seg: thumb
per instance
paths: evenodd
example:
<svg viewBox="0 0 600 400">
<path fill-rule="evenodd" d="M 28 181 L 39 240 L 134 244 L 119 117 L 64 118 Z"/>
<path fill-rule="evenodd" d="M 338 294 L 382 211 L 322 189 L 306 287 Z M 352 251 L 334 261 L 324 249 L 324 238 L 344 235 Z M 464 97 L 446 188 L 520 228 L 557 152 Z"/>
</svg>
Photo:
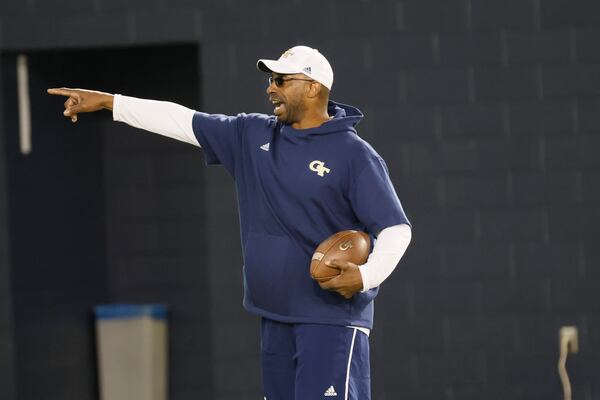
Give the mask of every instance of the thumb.
<svg viewBox="0 0 600 400">
<path fill-rule="evenodd" d="M 70 105 L 64 110 L 63 114 L 68 117 L 71 117 L 71 121 L 73 122 L 77 122 L 77 115 L 78 113 L 83 111 L 81 106 L 77 105 Z"/>
</svg>

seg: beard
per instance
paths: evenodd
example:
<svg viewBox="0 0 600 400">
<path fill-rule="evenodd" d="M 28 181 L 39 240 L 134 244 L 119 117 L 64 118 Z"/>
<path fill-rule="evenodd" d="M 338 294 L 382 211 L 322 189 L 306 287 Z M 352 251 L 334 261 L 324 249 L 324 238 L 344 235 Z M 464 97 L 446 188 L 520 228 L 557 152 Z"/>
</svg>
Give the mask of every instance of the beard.
<svg viewBox="0 0 600 400">
<path fill-rule="evenodd" d="M 299 99 L 289 99 L 285 104 L 285 112 L 277 117 L 278 120 L 286 124 L 292 124 L 300 121 L 303 117 L 308 107 Z"/>
</svg>

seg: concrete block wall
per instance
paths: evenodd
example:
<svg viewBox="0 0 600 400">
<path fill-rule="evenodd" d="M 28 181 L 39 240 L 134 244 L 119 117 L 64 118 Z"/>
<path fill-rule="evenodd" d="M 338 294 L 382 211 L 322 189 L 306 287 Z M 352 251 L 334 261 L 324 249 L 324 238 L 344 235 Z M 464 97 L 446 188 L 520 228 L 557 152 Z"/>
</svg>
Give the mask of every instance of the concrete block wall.
<svg viewBox="0 0 600 400">
<path fill-rule="evenodd" d="M 0 161 L 0 397 L 13 400 L 15 392 L 14 367 L 13 321 L 12 314 L 13 303 L 12 298 L 12 293 L 9 245 L 8 218 L 7 209 L 8 209 L 6 164 Z M 0 160 L 4 161 L 5 149 L 1 134 L 0 137 Z M 0 99 L 0 110 L 2 110 L 2 104 Z M 2 118 L 2 111 L 0 111 L 0 121 Z"/>
<path fill-rule="evenodd" d="M 96 381 L 94 363 L 94 344 L 92 306 L 105 300 L 106 275 L 104 255 L 103 204 L 103 186 L 98 184 L 102 163 L 101 140 L 94 130 L 83 130 L 88 136 L 55 127 L 65 122 L 47 116 L 53 113 L 50 107 L 46 107 L 50 96 L 35 96 L 45 75 L 40 74 L 40 63 L 49 60 L 38 56 L 29 57 L 31 72 L 29 79 L 33 94 L 31 98 L 33 135 L 33 150 L 29 155 L 20 154 L 18 133 L 15 73 L 15 54 L 2 54 L 2 106 L 3 158 L 6 177 L 6 217 L 3 226 L 7 234 L 6 281 L 2 281 L 3 288 L 8 288 L 9 308 L 12 355 L 12 374 L 3 376 L 15 387 L 13 394 L 2 393 L 2 398 L 62 398 L 72 396 L 86 399 L 95 397 Z M 52 70 L 51 63 L 45 63 L 44 67 Z"/>
<path fill-rule="evenodd" d="M 600 8 L 594 0 L 460 0 L 334 1 L 295 0 L 286 3 L 229 1 L 205 2 L 155 0 L 151 2 L 33 1 L 1 3 L 0 9 L 0 48 L 16 50 L 187 42 L 200 43 L 201 107 L 208 112 L 270 111 L 265 94 L 265 77 L 253 70 L 258 57 L 275 57 L 294 44 L 305 43 L 320 49 L 331 60 L 336 72 L 333 99 L 359 106 L 367 115 L 359 130 L 386 159 L 395 185 L 414 226 L 414 241 L 400 267 L 385 285 L 377 302 L 377 321 L 372 337 L 374 399 L 560 398 L 561 388 L 555 371 L 558 327 L 572 323 L 580 328 L 581 354 L 569 360 L 576 398 L 600 399 L 598 376 L 600 354 L 594 346 L 600 336 L 598 252 L 600 181 L 600 121 L 597 110 L 600 103 Z M 204 195 L 209 273 L 214 394 L 219 399 L 258 398 L 258 321 L 241 310 L 241 285 L 237 219 L 232 181 L 220 168 L 205 168 L 202 173 L 207 190 Z"/>
<path fill-rule="evenodd" d="M 104 182 L 106 194 L 107 244 L 109 295 L 111 301 L 140 303 L 155 302 L 169 304 L 169 398 L 189 399 L 213 396 L 210 299 L 209 265 L 206 261 L 206 243 L 209 232 L 204 224 L 206 211 L 204 196 L 207 189 L 203 179 L 203 161 L 201 152 L 194 146 L 132 128 L 124 124 L 112 122 L 108 112 L 103 119 L 105 161 Z M 109 58 L 119 66 L 101 80 L 116 91 L 139 97 L 161 96 L 165 99 L 193 107 L 199 107 L 199 57 L 197 45 L 147 47 L 109 53 L 97 51 L 89 64 Z M 151 60 L 145 66 L 138 61 Z"/>
<path fill-rule="evenodd" d="M 105 125 L 107 133 L 105 183 L 107 187 L 107 247 L 110 302 L 163 303 L 169 305 L 169 372 L 170 398 L 190 399 L 212 394 L 212 353 L 210 343 L 209 282 L 207 278 L 209 266 L 205 261 L 206 228 L 204 224 L 203 183 L 201 179 L 202 157 L 192 146 L 137 131 L 124 125 L 115 126 L 112 122 Z"/>
</svg>

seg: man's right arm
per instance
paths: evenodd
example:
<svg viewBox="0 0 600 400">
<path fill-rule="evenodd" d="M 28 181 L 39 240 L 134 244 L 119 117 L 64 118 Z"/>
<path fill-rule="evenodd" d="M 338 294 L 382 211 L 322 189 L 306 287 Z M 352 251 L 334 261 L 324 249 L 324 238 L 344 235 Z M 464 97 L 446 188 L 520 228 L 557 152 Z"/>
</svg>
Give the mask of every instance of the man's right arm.
<svg viewBox="0 0 600 400">
<path fill-rule="evenodd" d="M 65 108 L 64 115 L 76 123 L 78 113 L 97 111 L 103 109 L 112 110 L 114 120 L 127 123 L 128 125 L 192 144 L 196 146 L 201 146 L 193 133 L 192 121 L 195 111 L 180 105 L 170 102 L 150 100 L 112 94 L 89 90 L 61 88 L 59 89 L 48 89 L 48 94 L 67 96 L 68 98 L 64 104 Z"/>
</svg>

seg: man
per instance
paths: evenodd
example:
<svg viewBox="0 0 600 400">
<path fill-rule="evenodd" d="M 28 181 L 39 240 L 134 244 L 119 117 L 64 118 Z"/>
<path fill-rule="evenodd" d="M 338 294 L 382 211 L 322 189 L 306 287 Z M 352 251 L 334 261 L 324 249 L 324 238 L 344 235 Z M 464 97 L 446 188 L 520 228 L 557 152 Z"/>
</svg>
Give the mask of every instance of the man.
<svg viewBox="0 0 600 400">
<path fill-rule="evenodd" d="M 50 94 L 68 96 L 63 114 L 76 122 L 79 113 L 105 109 L 112 110 L 114 120 L 193 144 L 203 149 L 207 164 L 222 164 L 234 178 L 237 190 L 244 258 L 244 308 L 262 317 L 261 343 L 264 395 L 267 400 L 309 400 L 325 398 L 370 399 L 370 381 L 368 336 L 373 317 L 373 300 L 381 283 L 393 270 L 406 250 L 411 237 L 410 226 L 389 178 L 387 168 L 379 155 L 356 134 L 355 126 L 363 117 L 358 109 L 328 100 L 333 81 L 333 72 L 327 59 L 316 50 L 305 46 L 297 46 L 285 52 L 278 60 L 259 60 L 256 68 L 269 74 L 268 96 L 274 107 L 274 117 L 262 114 L 214 115 L 194 111 L 176 104 L 83 90 L 49 89 Z M 309 277 L 309 265 L 312 254 L 320 242 L 336 232 L 347 229 L 364 230 L 377 240 L 367 262 L 359 266 L 348 262 L 334 261 L 330 264 L 341 272 L 337 277 L 318 284 Z"/>
</svg>

